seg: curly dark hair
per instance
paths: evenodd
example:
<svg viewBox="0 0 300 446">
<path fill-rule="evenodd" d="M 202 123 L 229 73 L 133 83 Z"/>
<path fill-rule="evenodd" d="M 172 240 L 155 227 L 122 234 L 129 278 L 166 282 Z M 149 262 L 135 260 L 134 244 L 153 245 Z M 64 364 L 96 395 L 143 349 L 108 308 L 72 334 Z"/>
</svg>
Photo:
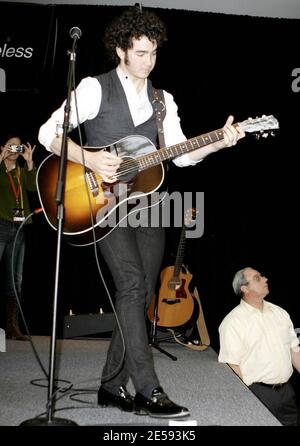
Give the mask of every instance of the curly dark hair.
<svg viewBox="0 0 300 446">
<path fill-rule="evenodd" d="M 107 52 L 110 58 L 116 65 L 119 63 L 119 59 L 116 53 L 116 47 L 118 47 L 125 51 L 133 47 L 132 39 L 145 36 L 152 42 L 156 42 L 158 47 L 162 45 L 167 39 L 166 32 L 166 28 L 164 24 L 155 13 L 149 11 L 141 10 L 135 6 L 128 9 L 120 16 L 115 18 L 107 28 L 105 32 L 104 41 Z"/>
</svg>

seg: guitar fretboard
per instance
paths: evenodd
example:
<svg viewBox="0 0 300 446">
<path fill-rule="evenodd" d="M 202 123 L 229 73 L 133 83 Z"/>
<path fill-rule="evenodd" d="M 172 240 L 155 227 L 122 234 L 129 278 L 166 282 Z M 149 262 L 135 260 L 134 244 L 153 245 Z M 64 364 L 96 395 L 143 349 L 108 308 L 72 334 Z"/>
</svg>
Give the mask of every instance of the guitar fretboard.
<svg viewBox="0 0 300 446">
<path fill-rule="evenodd" d="M 210 144 L 221 140 L 224 138 L 223 129 L 219 129 L 208 133 L 198 136 L 183 142 L 169 147 L 160 149 L 156 151 L 140 157 L 136 159 L 139 165 L 139 171 L 145 170 L 149 168 L 157 165 L 162 162 L 190 152 L 199 148 L 204 147 Z"/>
<path fill-rule="evenodd" d="M 179 244 L 177 252 L 176 259 L 174 267 L 174 277 L 178 278 L 181 271 L 182 264 L 184 255 L 185 245 L 186 238 L 185 237 L 186 230 L 185 227 L 183 227 L 181 233 Z"/>
</svg>

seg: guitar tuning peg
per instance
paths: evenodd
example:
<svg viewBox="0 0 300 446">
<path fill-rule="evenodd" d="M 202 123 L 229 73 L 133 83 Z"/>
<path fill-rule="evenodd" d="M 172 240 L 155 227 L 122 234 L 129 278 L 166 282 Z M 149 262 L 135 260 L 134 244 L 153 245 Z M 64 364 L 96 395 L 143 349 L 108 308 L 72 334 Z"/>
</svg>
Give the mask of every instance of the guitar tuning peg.
<svg viewBox="0 0 300 446">
<path fill-rule="evenodd" d="M 260 139 L 261 135 L 261 133 L 256 133 L 255 135 L 255 139 L 258 140 Z"/>
<path fill-rule="evenodd" d="M 267 132 L 263 132 L 262 135 L 263 138 L 267 138 L 268 137 L 268 133 Z"/>
</svg>

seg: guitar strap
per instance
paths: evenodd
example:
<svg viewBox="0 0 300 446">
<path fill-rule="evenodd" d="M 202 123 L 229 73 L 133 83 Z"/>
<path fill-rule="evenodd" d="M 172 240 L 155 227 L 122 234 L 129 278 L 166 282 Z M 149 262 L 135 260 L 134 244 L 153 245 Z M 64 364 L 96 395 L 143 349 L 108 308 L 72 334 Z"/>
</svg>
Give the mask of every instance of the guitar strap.
<svg viewBox="0 0 300 446">
<path fill-rule="evenodd" d="M 173 336 L 175 341 L 181 345 L 182 345 L 193 350 L 203 351 L 204 350 L 208 348 L 210 344 L 210 338 L 207 329 L 201 304 L 197 288 L 195 286 L 193 293 L 193 295 L 198 302 L 199 308 L 199 315 L 197 321 L 197 327 L 200 339 L 200 344 L 198 345 L 191 343 L 185 343 L 179 340 L 178 336 L 176 336 L 175 331 L 172 329 L 167 329 Z"/>
<path fill-rule="evenodd" d="M 153 89 L 153 94 L 154 98 L 152 102 L 153 107 L 156 115 L 156 120 L 158 132 L 158 136 L 159 144 L 160 148 L 161 148 L 165 147 L 165 143 L 163 125 L 163 121 L 165 117 L 166 113 L 166 108 L 165 104 L 163 91 L 162 89 L 158 90 L 154 88 Z"/>
</svg>

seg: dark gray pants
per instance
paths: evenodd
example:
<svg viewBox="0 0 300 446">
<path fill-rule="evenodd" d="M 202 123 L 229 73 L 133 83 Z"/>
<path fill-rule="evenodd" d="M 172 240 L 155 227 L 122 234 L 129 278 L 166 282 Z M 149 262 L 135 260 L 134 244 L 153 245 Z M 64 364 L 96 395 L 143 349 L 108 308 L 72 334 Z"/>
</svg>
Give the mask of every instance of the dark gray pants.
<svg viewBox="0 0 300 446">
<path fill-rule="evenodd" d="M 125 359 L 122 364 L 122 356 L 124 352 L 120 332 L 117 326 L 114 331 L 108 352 L 105 366 L 102 375 L 102 384 L 108 390 L 115 392 L 120 385 L 126 386 L 130 377 L 136 390 L 143 393 L 143 389 L 149 390 L 159 386 L 159 381 L 154 368 L 152 352 L 149 344 L 145 318 L 146 310 L 150 304 L 159 272 L 164 251 L 164 244 L 165 236 L 163 228 L 140 227 L 136 228 L 125 227 L 118 227 L 99 243 L 100 250 L 112 274 L 116 289 L 115 302 L 116 310 L 125 341 Z"/>
<path fill-rule="evenodd" d="M 258 383 L 254 383 L 248 387 L 265 405 L 270 411 L 283 425 L 290 426 L 298 426 L 298 410 L 296 400 L 296 396 L 293 388 L 289 381 L 286 384 L 281 387 L 277 388 L 268 387 L 264 385 Z"/>
<path fill-rule="evenodd" d="M 6 296 L 14 296 L 15 294 L 13 284 L 13 272 L 14 269 L 14 279 L 17 292 L 20 296 L 22 282 L 25 247 L 25 239 L 23 229 L 19 232 L 15 245 L 14 260 L 13 270 L 12 271 L 12 252 L 16 234 L 19 226 L 15 223 L 0 219 L 0 261 L 2 261 L 5 269 L 5 292 Z"/>
</svg>

